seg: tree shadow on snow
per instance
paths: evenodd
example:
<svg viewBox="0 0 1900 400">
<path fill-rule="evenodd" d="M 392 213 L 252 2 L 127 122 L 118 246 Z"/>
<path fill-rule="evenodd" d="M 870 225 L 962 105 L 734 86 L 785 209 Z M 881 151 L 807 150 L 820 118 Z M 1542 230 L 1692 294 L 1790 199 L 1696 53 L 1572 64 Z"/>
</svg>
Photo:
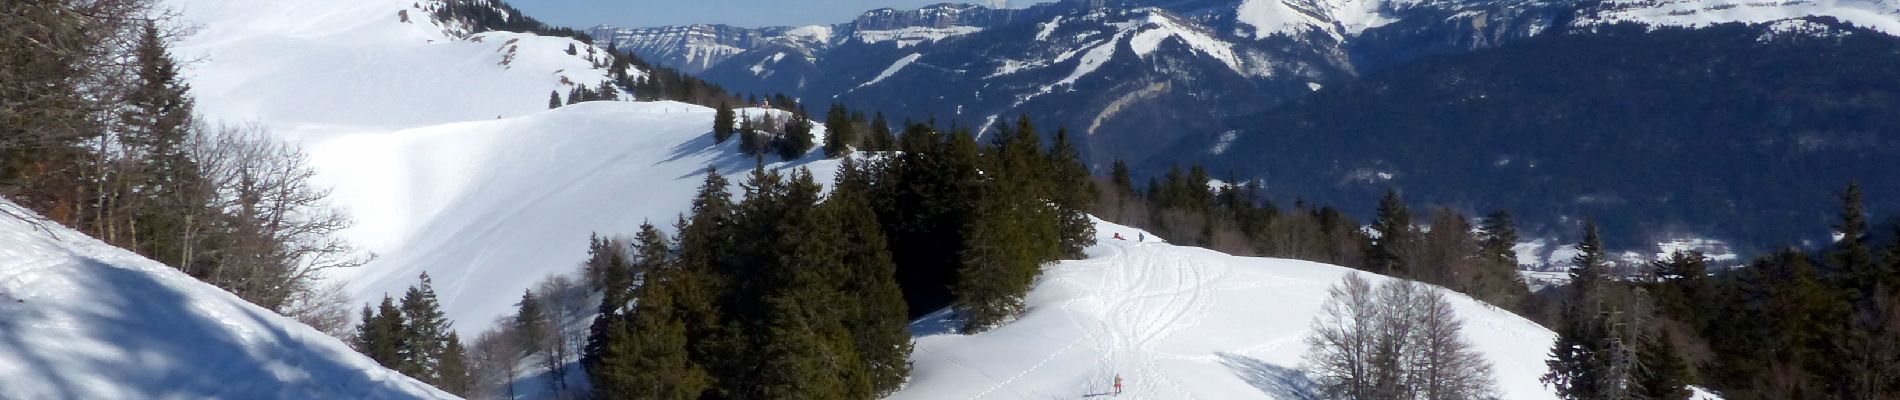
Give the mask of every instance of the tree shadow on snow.
<svg viewBox="0 0 1900 400">
<path fill-rule="evenodd" d="M 950 308 L 947 307 L 915 319 L 908 327 L 913 338 L 919 338 L 931 336 L 951 334 L 959 334 L 964 321 Z"/>
<path fill-rule="evenodd" d="M 825 159 L 822 144 L 818 144 L 810 151 L 798 158 L 787 160 L 782 159 L 776 152 L 768 152 L 758 157 L 745 155 L 740 152 L 737 134 L 725 143 L 714 144 L 713 132 L 708 131 L 692 139 L 676 145 L 670 150 L 667 158 L 656 165 L 675 162 L 691 157 L 711 154 L 712 159 L 707 162 L 705 166 L 715 168 L 725 176 L 740 172 L 749 171 L 762 162 L 768 170 L 788 170 L 807 165 Z M 691 173 L 674 178 L 676 179 L 703 178 L 705 170 L 701 168 Z"/>
<path fill-rule="evenodd" d="M 159 281 L 152 273 L 116 267 L 88 257 L 72 264 L 66 273 L 78 294 L 82 292 L 91 306 L 56 303 L 83 325 L 69 328 L 60 325 L 74 322 L 35 318 L 0 322 L 0 345 L 19 355 L 53 398 L 84 398 L 96 396 L 125 396 L 137 398 L 205 398 L 307 396 L 384 397 L 387 377 L 337 363 L 348 354 L 324 354 L 335 349 L 312 348 L 300 336 L 322 334 L 299 326 L 282 326 L 248 306 L 229 304 L 246 315 L 230 315 L 225 317 L 250 319 L 267 330 L 263 332 L 239 332 L 236 321 L 223 321 L 208 315 L 196 302 L 210 302 L 213 308 L 225 308 L 217 302 L 244 302 L 232 296 L 193 297 Z M 104 349 L 49 346 L 32 339 L 33 324 L 47 329 L 72 329 L 109 347 Z M 304 383 L 337 391 L 328 393 L 309 388 L 289 389 Z M 105 382 L 76 378 L 90 375 L 106 378 Z M 37 306 L 27 300 L 28 314 Z M 101 391 L 101 384 L 113 387 Z"/>
<path fill-rule="evenodd" d="M 1265 362 L 1260 360 L 1231 353 L 1220 352 L 1216 354 L 1221 359 L 1221 364 L 1229 368 L 1238 377 L 1263 393 L 1277 399 L 1320 400 L 1316 384 L 1302 371 Z"/>
</svg>

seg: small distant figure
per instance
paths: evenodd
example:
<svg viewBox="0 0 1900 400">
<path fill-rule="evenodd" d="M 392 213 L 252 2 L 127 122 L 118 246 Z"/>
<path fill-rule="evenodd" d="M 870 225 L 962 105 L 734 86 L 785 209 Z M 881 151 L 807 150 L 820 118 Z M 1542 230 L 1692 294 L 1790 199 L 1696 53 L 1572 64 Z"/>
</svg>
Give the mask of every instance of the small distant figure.
<svg viewBox="0 0 1900 400">
<path fill-rule="evenodd" d="M 1123 389 L 1123 383 L 1122 379 L 1119 374 L 1115 374 L 1113 392 L 1117 397 L 1122 393 Z"/>
<path fill-rule="evenodd" d="M 1138 241 L 1140 242 L 1144 242 L 1146 241 L 1145 236 L 1145 232 L 1138 232 Z"/>
<path fill-rule="evenodd" d="M 1113 234 L 1113 238 L 1117 240 L 1125 240 L 1123 236 L 1118 232 Z"/>
</svg>

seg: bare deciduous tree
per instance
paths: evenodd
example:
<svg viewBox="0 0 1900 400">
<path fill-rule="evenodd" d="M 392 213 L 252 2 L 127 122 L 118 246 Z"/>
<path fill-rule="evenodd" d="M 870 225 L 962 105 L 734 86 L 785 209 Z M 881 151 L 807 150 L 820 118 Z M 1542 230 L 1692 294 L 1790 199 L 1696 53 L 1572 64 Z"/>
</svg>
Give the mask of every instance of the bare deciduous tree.
<svg viewBox="0 0 1900 400">
<path fill-rule="evenodd" d="M 1318 384 L 1323 398 L 1358 400 L 1407 400 L 1474 399 L 1494 396 L 1490 366 L 1462 336 L 1462 323 L 1441 290 L 1408 281 L 1393 280 L 1375 289 L 1363 278 L 1354 272 L 1332 288 L 1319 316 L 1314 321 L 1314 333 L 1308 337 L 1307 369 Z"/>
</svg>

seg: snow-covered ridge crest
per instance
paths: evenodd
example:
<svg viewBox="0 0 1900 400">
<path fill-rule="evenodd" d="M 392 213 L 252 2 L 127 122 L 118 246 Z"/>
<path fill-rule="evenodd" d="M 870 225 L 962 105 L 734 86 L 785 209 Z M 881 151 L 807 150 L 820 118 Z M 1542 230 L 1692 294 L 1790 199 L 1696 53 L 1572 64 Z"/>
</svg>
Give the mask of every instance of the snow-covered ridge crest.
<svg viewBox="0 0 1900 400">
<path fill-rule="evenodd" d="M 1622 22 L 1633 22 L 1663 26 L 1699 27 L 1730 22 L 1759 23 L 1792 20 L 1810 16 L 1825 16 L 1893 35 L 1900 35 L 1900 1 L 1890 0 L 1607 0 L 1579 22 L 1583 24 L 1602 24 Z"/>
<path fill-rule="evenodd" d="M 595 87 L 613 76 L 606 51 L 569 38 L 509 32 L 490 32 L 464 36 L 431 17 L 430 10 L 441 3 L 400 0 L 164 0 L 160 3 L 180 16 L 174 22 L 197 29 L 174 44 L 174 54 L 191 62 L 185 71 L 200 111 L 211 120 L 235 123 L 257 122 L 292 136 L 327 136 L 367 126 L 392 129 L 520 115 L 546 109 L 549 92 L 566 93 L 575 86 Z M 640 71 L 620 71 L 637 77 Z"/>
<path fill-rule="evenodd" d="M 455 397 L 379 365 L 336 339 L 295 321 L 259 307 L 172 268 L 43 219 L 5 199 L 0 199 L 0 384 L 0 399 L 293 398 L 426 399 Z"/>
</svg>

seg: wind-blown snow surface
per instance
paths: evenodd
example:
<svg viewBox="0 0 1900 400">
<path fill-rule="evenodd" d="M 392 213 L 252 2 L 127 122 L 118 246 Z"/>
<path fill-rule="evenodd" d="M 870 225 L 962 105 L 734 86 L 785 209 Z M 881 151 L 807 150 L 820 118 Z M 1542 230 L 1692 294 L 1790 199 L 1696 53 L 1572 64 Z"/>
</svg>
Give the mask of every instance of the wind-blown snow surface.
<svg viewBox="0 0 1900 400">
<path fill-rule="evenodd" d="M 178 17 L 175 23 L 193 30 L 176 43 L 174 55 L 190 61 L 185 70 L 200 112 L 215 121 L 227 123 L 262 123 L 286 136 L 302 138 L 369 129 L 385 131 L 427 125 L 522 115 L 547 109 L 549 91 L 565 94 L 575 85 L 595 86 L 608 78 L 605 52 L 571 39 L 506 32 L 488 32 L 461 39 L 451 33 L 465 28 L 439 25 L 428 16 L 433 0 L 162 0 Z M 576 55 L 565 53 L 573 45 Z"/>
<path fill-rule="evenodd" d="M 495 31 L 459 38 L 460 27 L 438 25 L 427 14 L 434 1 L 392 0 L 164 0 L 181 22 L 197 29 L 180 40 L 174 52 L 190 60 L 187 78 L 207 120 L 229 123 L 258 123 L 278 137 L 302 144 L 322 186 L 333 189 L 332 203 L 356 221 L 343 238 L 378 257 L 371 264 L 330 274 L 345 283 L 354 303 L 378 302 L 384 294 L 398 295 L 424 271 L 431 274 L 448 316 L 469 334 L 488 327 L 495 317 L 511 313 L 518 294 L 548 275 L 573 271 L 584 256 L 589 233 L 630 234 L 645 220 L 669 229 L 677 215 L 685 211 L 707 165 L 737 176 L 754 165 L 731 148 L 711 145 L 712 109 L 677 103 L 593 102 L 547 110 L 548 93 L 606 80 L 605 55 L 571 39 Z M 811 165 L 827 184 L 835 164 L 808 159 L 773 166 Z"/>
<path fill-rule="evenodd" d="M 716 168 L 738 184 L 754 165 L 754 159 L 738 154 L 736 141 L 714 146 L 710 132 L 714 109 L 674 102 L 587 102 L 521 117 L 341 136 L 309 148 L 315 166 L 335 185 L 334 200 L 348 206 L 357 223 L 347 237 L 380 255 L 372 264 L 339 273 L 358 302 L 379 300 L 383 293 L 398 295 L 423 272 L 429 272 L 449 317 L 463 330 L 481 330 L 496 317 L 512 313 L 521 292 L 546 275 L 575 271 L 585 258 L 589 234 L 630 235 L 645 221 L 670 231 L 679 214 L 686 212 L 708 165 Z M 836 160 L 821 160 L 816 151 L 804 159 L 767 164 L 774 169 L 809 167 L 819 182 L 830 183 L 837 167 Z M 741 110 L 755 116 L 764 110 Z"/>
<path fill-rule="evenodd" d="M 920 320 L 911 327 L 917 337 L 912 380 L 894 399 L 1075 398 L 1100 396 L 1110 391 L 1117 373 L 1127 385 L 1121 399 L 1314 399 L 1309 380 L 1299 372 L 1310 325 L 1329 289 L 1351 269 L 1302 261 L 1231 256 L 1208 250 L 1154 242 L 1136 243 L 1137 230 L 1098 222 L 1099 244 L 1088 249 L 1087 260 L 1060 262 L 1048 267 L 1027 298 L 1028 310 L 1020 319 L 989 332 L 968 336 L 950 333 L 942 314 Z M 1537 380 L 1555 334 L 1523 318 L 1454 293 L 1448 296 L 1464 323 L 1465 337 L 1492 363 L 1501 399 L 1552 399 L 1556 396 Z M 1367 274 L 1375 285 L 1390 278 Z M 1130 240 L 1111 239 L 1116 232 Z"/>
<path fill-rule="evenodd" d="M 28 223 L 38 218 L 4 198 L 0 201 L 0 279 L 0 399 L 166 399 L 175 398 L 286 399 L 377 399 L 450 398 L 454 397 L 381 366 L 330 337 L 170 268 L 50 222 Z"/>
</svg>

